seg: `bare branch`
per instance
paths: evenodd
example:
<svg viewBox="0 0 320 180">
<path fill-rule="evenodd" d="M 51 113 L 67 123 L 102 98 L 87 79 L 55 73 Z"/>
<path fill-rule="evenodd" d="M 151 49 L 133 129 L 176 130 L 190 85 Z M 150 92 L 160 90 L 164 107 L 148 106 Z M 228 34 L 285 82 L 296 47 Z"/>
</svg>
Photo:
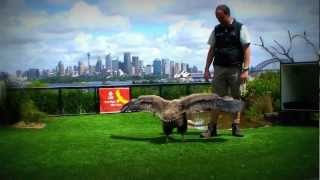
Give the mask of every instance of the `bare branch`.
<svg viewBox="0 0 320 180">
<path fill-rule="evenodd" d="M 290 56 L 288 52 L 281 52 L 276 48 L 273 46 L 271 46 L 272 49 L 279 54 L 286 57 L 290 62 L 294 62 L 294 61 L 293 57 Z"/>
<path fill-rule="evenodd" d="M 274 40 L 275 43 L 279 46 L 282 51 L 283 55 L 284 54 L 287 52 L 283 45 L 281 45 L 278 41 Z"/>
<path fill-rule="evenodd" d="M 292 40 L 293 40 L 290 30 L 288 30 L 289 41 L 290 45 L 289 43 L 289 47 L 287 51 L 289 54 L 292 48 Z"/>
<path fill-rule="evenodd" d="M 303 35 L 299 34 L 295 34 L 292 38 L 293 39 L 299 37 L 305 40 L 307 43 L 308 44 L 311 46 L 314 52 L 318 57 L 318 60 L 320 60 L 320 52 L 318 48 L 316 46 L 307 36 L 306 32 L 304 31 Z"/>
<path fill-rule="evenodd" d="M 261 36 L 259 38 L 261 42 L 261 44 L 258 44 L 254 43 L 252 44 L 258 46 L 262 48 L 272 56 L 272 58 L 274 58 L 280 60 L 280 58 L 275 54 L 277 53 L 275 53 L 268 48 L 264 46 L 264 42 Z"/>
<path fill-rule="evenodd" d="M 270 46 L 274 51 L 281 55 L 283 55 L 283 53 L 278 50 L 278 49 L 273 46 Z"/>
<path fill-rule="evenodd" d="M 261 45 L 264 46 L 264 43 L 262 37 L 260 35 L 259 39 L 260 37 Z"/>
</svg>

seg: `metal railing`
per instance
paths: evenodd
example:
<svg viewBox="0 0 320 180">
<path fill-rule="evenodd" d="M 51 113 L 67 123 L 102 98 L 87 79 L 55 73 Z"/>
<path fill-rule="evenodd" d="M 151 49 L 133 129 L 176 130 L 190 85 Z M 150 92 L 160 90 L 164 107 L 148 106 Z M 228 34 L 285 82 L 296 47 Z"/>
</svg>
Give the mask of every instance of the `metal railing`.
<svg viewBox="0 0 320 180">
<path fill-rule="evenodd" d="M 130 97 L 136 98 L 140 95 L 144 95 L 151 94 L 158 95 L 165 98 L 175 98 L 174 95 L 168 96 L 170 93 L 182 95 L 188 95 L 197 91 L 193 90 L 192 87 L 206 86 L 207 92 L 211 87 L 211 83 L 207 82 L 198 82 L 196 83 L 165 83 L 143 84 L 115 85 L 84 86 L 75 86 L 53 87 L 38 87 L 16 88 L 9 88 L 8 93 L 19 99 L 19 97 L 29 96 L 33 101 L 34 99 L 36 105 L 40 110 L 45 112 L 49 115 L 68 115 L 91 114 L 98 114 L 100 110 L 99 109 L 99 88 L 111 88 L 130 87 Z M 138 93 L 134 92 L 136 88 L 142 88 L 139 90 L 147 90 L 147 88 L 152 88 L 151 90 Z M 180 92 L 172 92 L 171 86 L 178 86 L 175 90 Z M 184 86 L 184 93 L 178 90 Z M 80 98 L 86 98 L 82 102 Z M 79 112 L 75 114 L 75 108 Z M 69 97 L 68 101 L 66 101 L 66 97 Z M 47 91 L 47 94 L 43 93 Z"/>
</svg>

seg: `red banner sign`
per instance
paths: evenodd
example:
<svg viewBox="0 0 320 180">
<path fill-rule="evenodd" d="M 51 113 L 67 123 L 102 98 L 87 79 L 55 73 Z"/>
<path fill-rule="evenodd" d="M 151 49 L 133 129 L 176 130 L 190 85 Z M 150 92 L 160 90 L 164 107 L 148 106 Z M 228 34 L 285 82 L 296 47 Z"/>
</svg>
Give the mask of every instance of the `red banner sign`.
<svg viewBox="0 0 320 180">
<path fill-rule="evenodd" d="M 109 113 L 120 112 L 122 106 L 130 101 L 130 88 L 128 87 L 124 87 L 126 88 L 99 88 L 100 108 L 100 113 Z"/>
</svg>

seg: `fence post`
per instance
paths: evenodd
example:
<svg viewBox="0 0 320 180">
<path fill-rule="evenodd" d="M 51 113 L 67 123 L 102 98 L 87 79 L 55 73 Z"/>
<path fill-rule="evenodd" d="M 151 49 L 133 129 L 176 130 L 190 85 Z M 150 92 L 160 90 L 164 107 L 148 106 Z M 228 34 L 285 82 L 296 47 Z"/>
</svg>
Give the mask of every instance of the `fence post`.
<svg viewBox="0 0 320 180">
<path fill-rule="evenodd" d="M 62 93 L 62 88 L 59 88 L 58 91 L 58 100 L 59 114 L 62 115 L 63 113 L 63 108 Z"/>
<path fill-rule="evenodd" d="M 186 91 L 187 95 L 190 95 L 190 91 L 191 93 L 190 88 L 190 84 L 187 84 L 186 87 Z"/>
<path fill-rule="evenodd" d="M 100 103 L 99 105 L 100 99 L 98 93 L 99 95 L 99 88 L 94 87 L 96 88 L 94 88 L 95 92 L 95 97 L 94 95 L 95 99 L 96 110 L 96 114 L 99 114 L 100 110 Z"/>
<path fill-rule="evenodd" d="M 163 88 L 161 83 L 159 86 L 159 95 L 161 98 L 163 94 L 162 90 L 163 92 Z"/>
</svg>

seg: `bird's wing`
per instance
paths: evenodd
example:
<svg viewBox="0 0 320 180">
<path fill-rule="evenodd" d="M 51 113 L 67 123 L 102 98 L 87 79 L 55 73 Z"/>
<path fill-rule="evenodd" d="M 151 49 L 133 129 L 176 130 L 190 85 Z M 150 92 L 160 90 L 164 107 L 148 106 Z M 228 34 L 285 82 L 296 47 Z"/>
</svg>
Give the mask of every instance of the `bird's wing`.
<svg viewBox="0 0 320 180">
<path fill-rule="evenodd" d="M 169 101 L 166 100 L 158 96 L 152 95 L 148 95 L 144 96 L 141 96 L 138 98 L 131 101 L 122 107 L 121 112 L 125 112 L 142 111 L 148 111 L 152 112 L 159 113 L 159 114 L 164 110 L 165 106 Z"/>
<path fill-rule="evenodd" d="M 200 94 L 195 94 L 182 98 L 180 101 L 183 111 L 193 112 L 194 111 L 206 111 L 217 110 L 227 112 L 241 112 L 244 104 L 241 100 L 234 99 L 229 97 L 219 97 L 218 95 L 214 94 L 208 94 L 202 93 Z"/>
</svg>

